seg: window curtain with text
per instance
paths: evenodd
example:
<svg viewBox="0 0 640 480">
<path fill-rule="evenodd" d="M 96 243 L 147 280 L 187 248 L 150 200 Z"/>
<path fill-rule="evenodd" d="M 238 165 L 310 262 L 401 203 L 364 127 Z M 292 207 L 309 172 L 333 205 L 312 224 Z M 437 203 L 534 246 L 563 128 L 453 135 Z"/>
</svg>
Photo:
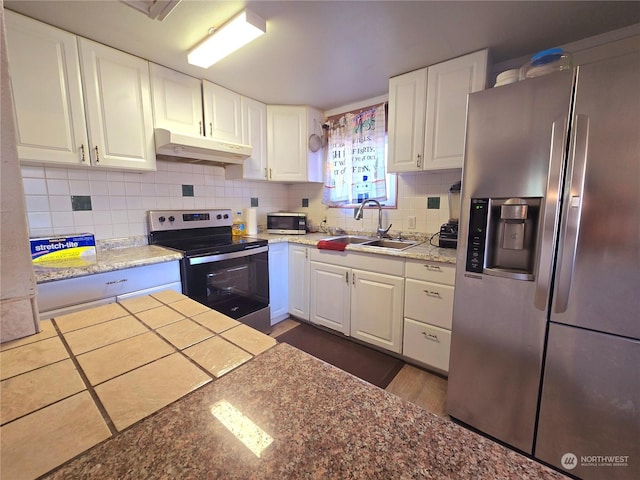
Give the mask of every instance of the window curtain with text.
<svg viewBox="0 0 640 480">
<path fill-rule="evenodd" d="M 360 112 L 356 114 L 348 113 L 329 124 L 329 133 L 327 154 L 325 168 L 325 181 L 322 204 L 332 206 L 360 203 L 367 199 L 387 200 L 386 186 L 385 147 L 385 106 L 383 104 Z"/>
</svg>

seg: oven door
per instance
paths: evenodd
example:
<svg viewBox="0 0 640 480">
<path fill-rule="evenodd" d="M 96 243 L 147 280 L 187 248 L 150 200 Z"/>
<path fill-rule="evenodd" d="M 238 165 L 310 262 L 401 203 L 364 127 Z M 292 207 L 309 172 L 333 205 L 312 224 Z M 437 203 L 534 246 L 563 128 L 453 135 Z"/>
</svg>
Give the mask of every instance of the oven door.
<svg viewBox="0 0 640 480">
<path fill-rule="evenodd" d="M 234 319 L 240 319 L 269 307 L 268 252 L 268 246 L 229 253 L 205 256 L 188 257 L 183 260 L 183 290 L 186 295 L 199 302 Z"/>
</svg>

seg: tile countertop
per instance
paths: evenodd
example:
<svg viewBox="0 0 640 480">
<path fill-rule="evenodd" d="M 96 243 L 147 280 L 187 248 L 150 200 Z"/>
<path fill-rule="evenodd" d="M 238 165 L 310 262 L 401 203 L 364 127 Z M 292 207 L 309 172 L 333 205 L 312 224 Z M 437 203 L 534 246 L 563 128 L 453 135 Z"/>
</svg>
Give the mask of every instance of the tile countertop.
<svg viewBox="0 0 640 480">
<path fill-rule="evenodd" d="M 503 479 L 559 479 L 567 477 L 443 418 L 439 417 L 306 354 L 286 344 L 278 344 L 225 376 L 206 385 L 92 449 L 44 478 L 51 479 L 81 478 L 85 479 L 202 478 L 249 479 L 457 479 L 480 478 Z"/>
</svg>

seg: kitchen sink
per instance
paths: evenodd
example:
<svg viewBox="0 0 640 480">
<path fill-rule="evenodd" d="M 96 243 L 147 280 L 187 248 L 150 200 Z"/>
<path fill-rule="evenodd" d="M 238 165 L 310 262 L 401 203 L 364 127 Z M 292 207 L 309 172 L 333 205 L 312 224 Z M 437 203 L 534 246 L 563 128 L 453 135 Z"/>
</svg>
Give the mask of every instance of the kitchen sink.
<svg viewBox="0 0 640 480">
<path fill-rule="evenodd" d="M 402 240 L 382 239 L 378 239 L 366 243 L 367 246 L 374 247 L 386 248 L 398 250 L 402 250 L 413 246 L 422 243 L 417 241 Z"/>
<path fill-rule="evenodd" d="M 332 241 L 343 243 L 360 245 L 370 247 L 374 247 L 397 250 L 401 250 L 420 244 L 420 241 L 385 239 L 380 239 L 376 237 L 372 237 L 355 235 L 344 235 L 342 236 L 330 237 L 323 240 Z"/>
<path fill-rule="evenodd" d="M 377 238 L 373 237 L 350 235 L 342 235 L 344 236 L 333 237 L 327 238 L 323 240 L 351 244 L 361 244 L 373 241 Z"/>
</svg>

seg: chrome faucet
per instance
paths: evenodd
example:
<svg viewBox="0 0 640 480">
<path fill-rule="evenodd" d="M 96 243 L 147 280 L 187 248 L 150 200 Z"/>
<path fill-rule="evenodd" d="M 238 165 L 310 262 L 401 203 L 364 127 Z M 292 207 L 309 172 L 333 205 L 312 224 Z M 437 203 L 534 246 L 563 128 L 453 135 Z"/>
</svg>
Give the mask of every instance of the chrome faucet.
<svg viewBox="0 0 640 480">
<path fill-rule="evenodd" d="M 373 203 L 377 206 L 378 210 L 378 217 L 377 234 L 378 238 L 383 238 L 387 234 L 390 229 L 392 225 L 390 224 L 387 229 L 382 228 L 382 209 L 381 205 L 377 200 L 373 199 L 369 199 L 363 201 L 360 205 L 357 211 L 355 216 L 355 220 L 361 220 L 363 217 L 363 210 L 364 206 L 368 203 Z"/>
</svg>

